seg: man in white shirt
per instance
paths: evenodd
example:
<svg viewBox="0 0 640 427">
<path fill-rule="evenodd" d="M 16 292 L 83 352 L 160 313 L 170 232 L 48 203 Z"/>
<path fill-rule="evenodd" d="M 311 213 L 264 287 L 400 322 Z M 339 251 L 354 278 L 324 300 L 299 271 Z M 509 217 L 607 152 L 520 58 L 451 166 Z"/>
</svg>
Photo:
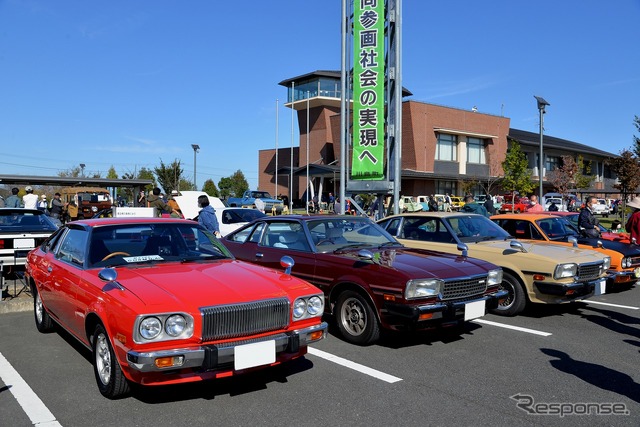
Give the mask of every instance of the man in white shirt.
<svg viewBox="0 0 640 427">
<path fill-rule="evenodd" d="M 38 197 L 36 194 L 33 194 L 33 188 L 30 186 L 26 186 L 25 190 L 27 194 L 23 196 L 23 200 L 24 208 L 27 209 L 37 209 Z"/>
</svg>

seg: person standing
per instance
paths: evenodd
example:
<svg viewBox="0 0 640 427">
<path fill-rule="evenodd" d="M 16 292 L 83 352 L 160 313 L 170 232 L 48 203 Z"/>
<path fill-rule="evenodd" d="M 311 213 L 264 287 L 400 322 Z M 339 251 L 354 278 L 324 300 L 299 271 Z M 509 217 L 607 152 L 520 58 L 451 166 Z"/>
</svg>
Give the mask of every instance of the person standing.
<svg viewBox="0 0 640 427">
<path fill-rule="evenodd" d="M 626 206 L 632 208 L 633 211 L 626 223 L 625 229 L 630 235 L 630 240 L 635 238 L 636 242 L 640 243 L 640 197 L 636 197 L 629 202 L 628 202 Z"/>
<path fill-rule="evenodd" d="M 201 209 L 198 216 L 198 223 L 200 224 L 217 237 L 220 238 L 221 236 L 219 225 L 215 212 L 214 208 L 210 204 L 208 196 L 202 195 L 197 198 L 198 205 Z"/>
<path fill-rule="evenodd" d="M 461 209 L 461 211 L 465 212 L 478 214 L 483 215 L 486 217 L 490 216 L 485 207 L 477 203 L 472 195 L 468 194 L 464 199 L 465 204 Z"/>
<path fill-rule="evenodd" d="M 145 192 L 144 190 L 141 190 L 138 196 L 137 200 L 138 204 L 137 206 L 143 207 L 147 207 L 147 201 L 146 197 Z"/>
<path fill-rule="evenodd" d="M 444 211 L 449 212 L 453 211 L 452 210 L 452 201 L 449 193 L 446 193 L 445 196 L 444 207 Z"/>
<path fill-rule="evenodd" d="M 148 207 L 156 208 L 156 217 L 162 217 L 163 212 L 167 212 L 171 214 L 175 213 L 178 214 L 162 199 L 160 188 L 156 187 L 152 190 L 152 194 L 148 197 L 147 201 L 148 203 Z"/>
<path fill-rule="evenodd" d="M 335 203 L 335 198 L 333 194 L 331 193 L 329 193 L 329 202 L 328 209 L 330 213 L 334 213 L 335 211 L 334 207 Z"/>
<path fill-rule="evenodd" d="M 593 196 L 587 196 L 585 208 L 581 209 L 579 214 L 578 221 L 579 229 L 584 232 L 587 237 L 596 238 L 600 237 L 599 229 L 597 225 L 597 221 L 593 212 L 592 208 L 595 203 L 597 203 L 597 199 Z"/>
<path fill-rule="evenodd" d="M 6 198 L 5 202 L 5 206 L 8 208 L 17 208 L 21 207 L 21 203 L 19 197 L 18 198 L 19 189 L 15 187 L 11 188 L 12 195 Z"/>
<path fill-rule="evenodd" d="M 41 200 L 37 202 L 37 209 L 46 214 L 48 214 L 48 202 L 45 194 L 44 194 L 42 195 L 41 196 Z"/>
<path fill-rule="evenodd" d="M 64 205 L 60 199 L 61 195 L 59 195 L 61 194 L 56 192 L 53 199 L 51 203 L 50 215 L 52 218 L 59 219 L 63 211 Z"/>
<path fill-rule="evenodd" d="M 543 212 L 544 208 L 538 203 L 538 199 L 536 195 L 532 195 L 530 198 L 529 207 L 527 208 L 527 212 Z"/>
<path fill-rule="evenodd" d="M 495 207 L 492 196 L 489 193 L 483 205 L 489 214 L 490 215 L 495 215 L 496 213 Z"/>
<path fill-rule="evenodd" d="M 26 193 L 24 197 L 23 195 L 23 200 L 24 208 L 27 209 L 37 209 L 38 197 L 36 194 L 33 194 L 33 188 L 30 186 L 26 186 L 25 189 Z"/>
<path fill-rule="evenodd" d="M 175 198 L 179 196 L 179 192 L 176 190 L 172 190 L 169 199 L 167 203 L 171 208 L 171 209 L 177 213 L 177 217 L 183 217 L 182 212 Z M 170 215 L 173 217 L 174 215 L 175 214 Z"/>
<path fill-rule="evenodd" d="M 75 201 L 76 200 L 72 200 L 67 204 L 66 209 L 69 222 L 70 221 L 74 221 L 78 219 L 78 213 L 79 211 L 78 206 Z"/>
</svg>

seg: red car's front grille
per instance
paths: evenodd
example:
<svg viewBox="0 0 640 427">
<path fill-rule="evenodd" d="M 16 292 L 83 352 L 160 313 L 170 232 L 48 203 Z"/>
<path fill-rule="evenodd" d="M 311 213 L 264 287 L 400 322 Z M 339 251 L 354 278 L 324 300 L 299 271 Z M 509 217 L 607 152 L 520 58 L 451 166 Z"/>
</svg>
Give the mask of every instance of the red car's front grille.
<svg viewBox="0 0 640 427">
<path fill-rule="evenodd" d="M 462 299 L 483 294 L 487 288 L 487 275 L 482 275 L 458 280 L 446 281 L 444 285 L 443 300 Z"/>
<path fill-rule="evenodd" d="M 289 323 L 290 312 L 288 298 L 277 299 L 237 304 L 206 307 L 200 309 L 203 320 L 203 341 L 207 341 L 241 337 L 285 328 Z"/>
</svg>

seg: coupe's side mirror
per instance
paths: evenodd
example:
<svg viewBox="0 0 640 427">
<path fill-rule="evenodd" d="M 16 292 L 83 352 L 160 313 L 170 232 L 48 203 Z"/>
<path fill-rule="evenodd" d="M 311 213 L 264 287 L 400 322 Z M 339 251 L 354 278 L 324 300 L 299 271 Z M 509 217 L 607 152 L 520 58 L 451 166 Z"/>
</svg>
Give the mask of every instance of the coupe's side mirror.
<svg viewBox="0 0 640 427">
<path fill-rule="evenodd" d="M 457 246 L 457 250 L 462 252 L 462 256 L 465 257 L 469 256 L 468 255 L 468 247 L 467 245 L 463 243 L 459 243 Z"/>
<path fill-rule="evenodd" d="M 525 253 L 527 252 L 521 242 L 516 240 L 511 240 L 510 243 L 510 248 Z"/>
<path fill-rule="evenodd" d="M 575 237 L 572 236 L 568 238 L 568 242 L 571 243 L 572 243 L 573 247 L 578 247 L 577 240 Z M 601 241 L 600 244 L 601 245 L 602 245 Z"/>
<path fill-rule="evenodd" d="M 280 265 L 284 268 L 285 268 L 285 274 L 290 274 L 292 268 L 295 264 L 295 262 L 291 256 L 286 255 L 282 257 L 280 261 Z"/>
</svg>

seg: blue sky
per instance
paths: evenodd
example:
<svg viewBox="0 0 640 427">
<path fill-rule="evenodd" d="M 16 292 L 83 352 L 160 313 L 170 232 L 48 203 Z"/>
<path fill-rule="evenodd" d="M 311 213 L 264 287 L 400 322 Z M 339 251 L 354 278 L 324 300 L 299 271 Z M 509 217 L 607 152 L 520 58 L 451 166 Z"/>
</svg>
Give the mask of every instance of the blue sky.
<svg viewBox="0 0 640 427">
<path fill-rule="evenodd" d="M 276 99 L 279 106 L 279 147 L 291 147 L 291 110 L 283 107 L 287 90 L 277 82 L 315 70 L 338 70 L 340 66 L 340 0 L 205 1 L 149 0 L 0 0 L 0 174 L 53 175 L 85 163 L 87 173 L 106 173 L 112 164 L 120 174 L 180 159 L 187 177 L 193 178 L 193 143 L 202 147 L 197 158 L 198 187 L 208 178 L 217 182 L 240 168 L 252 187 L 257 186 L 258 150 L 276 146 Z M 403 85 L 413 92 L 414 100 L 466 109 L 476 106 L 479 112 L 510 117 L 512 127 L 537 133 L 539 120 L 534 94 L 550 102 L 545 119 L 545 133 L 615 153 L 632 146 L 634 115 L 640 115 L 640 58 L 637 51 L 640 0 L 597 1 L 581 0 L 524 2 L 495 0 L 488 2 L 459 0 L 439 1 L 403 0 Z M 293 139 L 298 143 L 296 121 Z"/>
</svg>

